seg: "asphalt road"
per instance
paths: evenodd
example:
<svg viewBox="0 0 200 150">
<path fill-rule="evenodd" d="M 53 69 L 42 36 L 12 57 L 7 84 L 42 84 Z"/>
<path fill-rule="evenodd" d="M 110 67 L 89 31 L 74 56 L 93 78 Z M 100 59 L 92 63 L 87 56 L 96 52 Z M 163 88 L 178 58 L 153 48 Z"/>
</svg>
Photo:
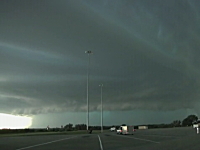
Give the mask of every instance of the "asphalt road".
<svg viewBox="0 0 200 150">
<path fill-rule="evenodd" d="M 22 136 L 4 137 L 0 137 L 0 150 L 56 150 L 54 149 L 61 150 L 78 150 L 76 149 L 83 150 L 170 150 L 200 150 L 200 134 L 196 134 L 195 129 L 190 127 L 188 128 L 181 128 L 161 129 L 137 130 L 134 135 L 118 135 L 113 132 L 109 132 L 97 134 L 92 134 L 70 135 L 50 135 Z"/>
</svg>

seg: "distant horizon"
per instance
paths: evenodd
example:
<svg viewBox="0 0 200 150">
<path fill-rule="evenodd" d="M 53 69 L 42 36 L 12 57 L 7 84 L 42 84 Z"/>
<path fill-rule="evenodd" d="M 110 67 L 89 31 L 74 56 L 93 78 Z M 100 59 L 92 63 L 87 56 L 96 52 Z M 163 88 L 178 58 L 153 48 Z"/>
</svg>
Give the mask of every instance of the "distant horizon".
<svg viewBox="0 0 200 150">
<path fill-rule="evenodd" d="M 137 110 L 139 111 L 131 111 L 132 116 L 131 114 L 130 116 L 130 111 L 126 112 L 118 112 L 112 111 L 114 112 L 109 112 L 105 111 L 104 113 L 104 117 L 103 121 L 104 121 L 103 125 L 105 126 L 120 125 L 124 124 L 137 126 L 138 125 L 162 124 L 169 124 L 176 120 L 178 120 L 183 121 L 187 116 L 192 114 L 197 115 L 193 113 L 187 113 L 184 115 L 183 110 L 175 111 L 171 113 L 176 113 L 180 114 L 180 117 L 174 117 L 168 116 L 168 113 L 162 113 L 158 115 L 157 112 L 149 111 L 146 112 Z M 25 118 L 30 119 L 31 119 L 31 125 L 28 126 L 30 127 L 19 127 L 23 129 L 28 128 L 45 128 L 48 126 L 51 128 L 59 128 L 66 125 L 70 123 L 74 125 L 81 124 L 86 124 L 85 119 L 86 113 L 76 113 L 76 115 L 71 115 L 71 113 L 67 112 L 64 116 L 64 118 L 62 114 L 45 114 L 29 117 L 24 117 Z M 100 126 L 100 113 L 99 111 L 97 112 L 90 112 L 90 126 Z M 157 118 L 161 118 L 160 119 L 160 121 L 156 118 L 156 121 L 149 118 L 148 120 L 143 117 L 147 112 L 153 115 L 157 115 Z M 13 122 L 13 118 L 14 120 L 16 119 L 14 115 L 5 114 L 5 116 L 11 116 L 10 118 L 10 122 Z M 121 118 L 121 120 L 115 118 L 114 119 L 112 114 L 116 114 L 114 113 L 118 113 L 119 118 Z M 141 119 L 134 120 L 135 116 L 141 116 Z M 76 122 L 74 122 L 71 118 L 72 116 L 76 118 Z M 18 118 L 24 118 L 21 116 L 15 116 Z M 113 120 L 113 123 L 111 123 L 107 120 Z M 46 118 L 46 121 L 42 120 L 42 118 Z M 97 123 L 96 118 L 99 118 Z M 5 120 L 9 120 L 7 117 L 5 119 Z M 9 126 L 5 127 L 4 125 L 4 128 L 8 128 Z M 126 118 L 122 117 L 126 115 Z M 15 128 L 16 127 L 9 127 L 11 128 Z M 76 116 L 81 116 L 80 118 Z M 163 119 L 163 115 L 164 117 L 165 115 L 164 120 Z M 27 126 L 26 124 L 23 126 Z M 2 128 L 1 125 L 0 128 Z M 69 120 L 67 121 L 64 120 Z"/>
<path fill-rule="evenodd" d="M 89 111 L 89 125 L 101 125 L 101 107 L 104 113 L 103 124 L 107 125 L 120 124 L 133 124 L 169 123 L 175 120 L 182 120 L 190 114 L 200 115 L 200 96 L 199 92 L 200 86 L 200 46 L 199 42 L 200 32 L 199 21 L 200 11 L 200 2 L 196 0 L 118 0 L 114 1 L 104 0 L 51 0 L 47 1 L 31 0 L 0 0 L 0 16 L 1 20 L 0 29 L 0 108 L 1 112 L 16 116 L 12 119 L 0 119 L 0 127 L 44 127 L 48 125 L 58 127 L 67 123 L 77 124 L 87 122 L 86 112 Z"/>
</svg>

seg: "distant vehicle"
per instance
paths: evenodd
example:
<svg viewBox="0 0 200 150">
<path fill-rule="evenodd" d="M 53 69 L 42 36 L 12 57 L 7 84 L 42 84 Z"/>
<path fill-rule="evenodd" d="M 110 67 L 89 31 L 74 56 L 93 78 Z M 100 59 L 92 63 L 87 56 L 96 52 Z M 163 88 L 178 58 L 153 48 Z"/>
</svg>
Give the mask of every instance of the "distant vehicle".
<svg viewBox="0 0 200 150">
<path fill-rule="evenodd" d="M 200 125 L 200 120 L 196 120 L 198 121 L 193 122 L 193 128 L 198 128 Z"/>
<path fill-rule="evenodd" d="M 116 130 L 116 127 L 111 127 L 110 130 L 111 132 Z"/>
<path fill-rule="evenodd" d="M 117 130 L 117 134 L 121 134 L 125 135 L 129 134 L 133 135 L 135 130 L 134 131 L 134 126 L 119 126 L 121 127 Z"/>
<path fill-rule="evenodd" d="M 121 129 L 119 129 L 121 128 L 117 129 L 117 134 L 121 134 Z"/>
</svg>

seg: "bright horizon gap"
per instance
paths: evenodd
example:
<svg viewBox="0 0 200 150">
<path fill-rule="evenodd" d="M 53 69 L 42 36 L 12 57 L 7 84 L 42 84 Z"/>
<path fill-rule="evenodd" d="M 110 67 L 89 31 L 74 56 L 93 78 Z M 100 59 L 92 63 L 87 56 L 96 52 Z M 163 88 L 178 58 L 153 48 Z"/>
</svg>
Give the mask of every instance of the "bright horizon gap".
<svg viewBox="0 0 200 150">
<path fill-rule="evenodd" d="M 20 129 L 29 128 L 32 124 L 32 119 L 31 117 L 23 116 L 19 116 L 8 114 L 0 113 L 0 129 Z"/>
</svg>

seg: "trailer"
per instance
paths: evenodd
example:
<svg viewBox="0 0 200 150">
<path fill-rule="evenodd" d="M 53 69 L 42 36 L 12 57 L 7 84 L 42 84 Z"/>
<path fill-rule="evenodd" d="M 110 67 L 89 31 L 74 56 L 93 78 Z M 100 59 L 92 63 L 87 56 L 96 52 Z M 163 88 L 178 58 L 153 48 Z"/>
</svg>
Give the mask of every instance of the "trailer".
<svg viewBox="0 0 200 150">
<path fill-rule="evenodd" d="M 197 128 L 200 127 L 200 120 L 198 118 L 198 120 L 193 122 L 193 128 Z"/>
<path fill-rule="evenodd" d="M 126 135 L 128 134 L 133 135 L 135 130 L 134 131 L 134 126 L 119 126 L 121 127 L 117 130 L 117 134 L 121 134 Z"/>
</svg>

